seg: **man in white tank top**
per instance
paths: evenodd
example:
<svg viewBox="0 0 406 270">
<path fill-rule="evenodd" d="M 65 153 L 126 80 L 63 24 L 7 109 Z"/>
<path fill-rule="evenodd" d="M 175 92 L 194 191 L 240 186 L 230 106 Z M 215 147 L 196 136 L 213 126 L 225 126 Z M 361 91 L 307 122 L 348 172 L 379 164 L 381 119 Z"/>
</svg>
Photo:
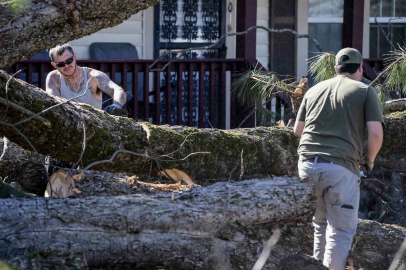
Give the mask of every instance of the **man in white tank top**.
<svg viewBox="0 0 406 270">
<path fill-rule="evenodd" d="M 113 104 L 103 109 L 111 114 L 117 114 L 114 112 L 126 110 L 117 110 L 122 108 L 126 101 L 126 93 L 121 87 L 116 84 L 104 73 L 94 69 L 78 66 L 76 60 L 76 53 L 74 53 L 72 47 L 68 44 L 63 44 L 51 49 L 49 52 L 53 67 L 57 69 L 47 74 L 46 85 L 46 93 L 68 99 L 78 96 L 82 96 L 73 100 L 88 104 L 98 109 L 102 109 L 102 92 L 104 92 L 113 98 L 114 102 Z M 51 176 L 53 168 L 48 167 L 59 162 L 50 159 L 50 157 L 46 157 L 45 160 L 47 170 Z M 43 180 L 47 179 L 45 174 Z M 88 89 L 86 92 L 86 85 Z"/>
<path fill-rule="evenodd" d="M 98 109 L 102 109 L 102 91 L 112 97 L 114 101 L 112 105 L 106 107 L 104 110 L 111 114 L 115 109 L 113 108 L 121 109 L 126 101 L 126 94 L 124 90 L 112 81 L 110 79 L 105 73 L 91 68 L 81 67 L 78 66 L 76 60 L 76 53 L 74 53 L 72 47 L 68 44 L 63 44 L 51 49 L 49 53 L 52 62 L 51 64 L 57 69 L 47 74 L 46 85 L 46 92 L 50 94 L 68 99 L 78 96 L 82 96 L 73 100 L 75 101 L 88 104 Z M 86 92 L 86 85 L 88 89 Z"/>
</svg>

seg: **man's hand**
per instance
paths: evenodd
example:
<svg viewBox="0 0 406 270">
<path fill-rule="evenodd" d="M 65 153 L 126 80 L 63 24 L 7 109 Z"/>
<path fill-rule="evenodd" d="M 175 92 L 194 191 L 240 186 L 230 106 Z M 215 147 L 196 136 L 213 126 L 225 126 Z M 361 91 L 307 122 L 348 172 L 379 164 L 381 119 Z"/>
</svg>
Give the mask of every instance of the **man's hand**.
<svg viewBox="0 0 406 270">
<path fill-rule="evenodd" d="M 366 176 L 370 176 L 372 174 L 373 166 L 374 168 L 374 163 L 366 160 L 364 159 L 363 159 L 359 162 L 360 166 L 360 170 L 363 171 Z"/>
<path fill-rule="evenodd" d="M 111 105 L 110 105 L 103 109 L 103 110 L 112 115 L 124 116 L 128 116 L 128 114 L 127 110 L 123 109 L 122 108 L 121 104 L 117 102 L 115 102 Z"/>
</svg>

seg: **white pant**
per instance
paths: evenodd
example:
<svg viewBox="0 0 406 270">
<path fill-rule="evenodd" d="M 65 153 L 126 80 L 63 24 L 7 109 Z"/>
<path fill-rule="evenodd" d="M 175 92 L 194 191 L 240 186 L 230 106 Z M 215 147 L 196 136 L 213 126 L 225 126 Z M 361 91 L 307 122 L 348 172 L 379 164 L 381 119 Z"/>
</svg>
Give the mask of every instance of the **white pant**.
<svg viewBox="0 0 406 270">
<path fill-rule="evenodd" d="M 322 260 L 324 265 L 334 270 L 344 270 L 348 255 L 357 226 L 360 193 L 360 189 L 359 185 L 360 181 L 359 177 L 351 171 L 339 165 L 331 163 L 317 163 L 317 156 L 313 162 L 303 161 L 299 161 L 299 175 L 302 180 L 308 179 L 309 182 L 314 184 L 315 190 L 317 197 L 317 207 L 313 218 L 314 234 L 314 250 L 313 257 L 318 260 Z"/>
</svg>

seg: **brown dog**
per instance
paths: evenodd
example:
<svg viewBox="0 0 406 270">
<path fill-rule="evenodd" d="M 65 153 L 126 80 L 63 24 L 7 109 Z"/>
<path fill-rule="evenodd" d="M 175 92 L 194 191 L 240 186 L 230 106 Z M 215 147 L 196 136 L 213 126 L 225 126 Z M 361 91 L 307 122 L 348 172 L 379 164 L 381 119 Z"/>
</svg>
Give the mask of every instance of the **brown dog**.
<svg viewBox="0 0 406 270">
<path fill-rule="evenodd" d="M 77 195 L 83 192 L 76 188 L 74 180 L 81 182 L 84 178 L 84 174 L 82 170 L 79 174 L 73 175 L 63 170 L 58 170 L 53 173 L 47 185 L 44 197 L 55 197 L 64 198 Z M 52 187 L 52 194 L 51 191 L 51 185 Z"/>
</svg>

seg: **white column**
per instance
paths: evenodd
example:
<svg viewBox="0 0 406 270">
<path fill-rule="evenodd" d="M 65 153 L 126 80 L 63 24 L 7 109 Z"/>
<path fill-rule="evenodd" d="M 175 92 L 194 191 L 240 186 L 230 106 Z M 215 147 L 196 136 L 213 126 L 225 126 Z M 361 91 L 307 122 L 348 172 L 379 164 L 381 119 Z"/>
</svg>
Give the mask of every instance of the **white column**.
<svg viewBox="0 0 406 270">
<path fill-rule="evenodd" d="M 226 32 L 229 33 L 237 32 L 236 29 L 237 0 L 226 0 L 226 19 L 225 17 L 226 24 Z M 225 117 L 226 117 L 225 123 L 226 125 L 225 129 L 230 129 L 230 120 L 231 114 L 230 116 L 231 92 L 231 72 L 227 71 L 226 74 L 226 113 Z M 227 46 L 226 58 L 232 59 L 236 57 L 236 36 L 226 37 L 226 48 Z"/>
<path fill-rule="evenodd" d="M 363 53 L 362 51 L 363 58 L 369 58 L 370 52 L 369 54 L 370 48 L 370 0 L 364 0 L 364 16 L 363 35 Z"/>
<path fill-rule="evenodd" d="M 307 75 L 307 69 L 308 47 L 308 38 L 297 39 L 296 62 L 296 70 L 297 80 L 300 80 L 301 77 Z M 309 4 L 309 0 L 297 0 L 297 24 L 296 29 L 299 34 L 308 34 L 308 26 Z"/>
<path fill-rule="evenodd" d="M 231 33 L 236 32 L 236 17 L 237 5 L 236 0 L 227 0 L 226 3 L 226 19 L 225 17 L 226 25 L 226 31 L 227 33 Z M 226 40 L 226 48 L 227 46 L 226 58 L 235 58 L 236 56 L 236 36 L 231 36 L 233 37 L 227 37 Z M 229 12 L 229 7 L 231 10 L 231 12 Z"/>
<path fill-rule="evenodd" d="M 256 58 L 261 64 L 263 66 L 267 69 L 269 68 L 269 58 L 270 54 L 269 49 L 269 33 L 266 31 L 259 28 L 256 32 Z M 269 4 L 270 0 L 258 0 L 257 5 L 257 26 L 269 27 L 269 22 L 270 18 L 269 11 Z"/>
<path fill-rule="evenodd" d="M 154 7 L 149 7 L 149 8 L 143 11 L 143 53 L 142 57 L 139 58 L 141 59 L 153 59 L 154 51 Z"/>
</svg>

